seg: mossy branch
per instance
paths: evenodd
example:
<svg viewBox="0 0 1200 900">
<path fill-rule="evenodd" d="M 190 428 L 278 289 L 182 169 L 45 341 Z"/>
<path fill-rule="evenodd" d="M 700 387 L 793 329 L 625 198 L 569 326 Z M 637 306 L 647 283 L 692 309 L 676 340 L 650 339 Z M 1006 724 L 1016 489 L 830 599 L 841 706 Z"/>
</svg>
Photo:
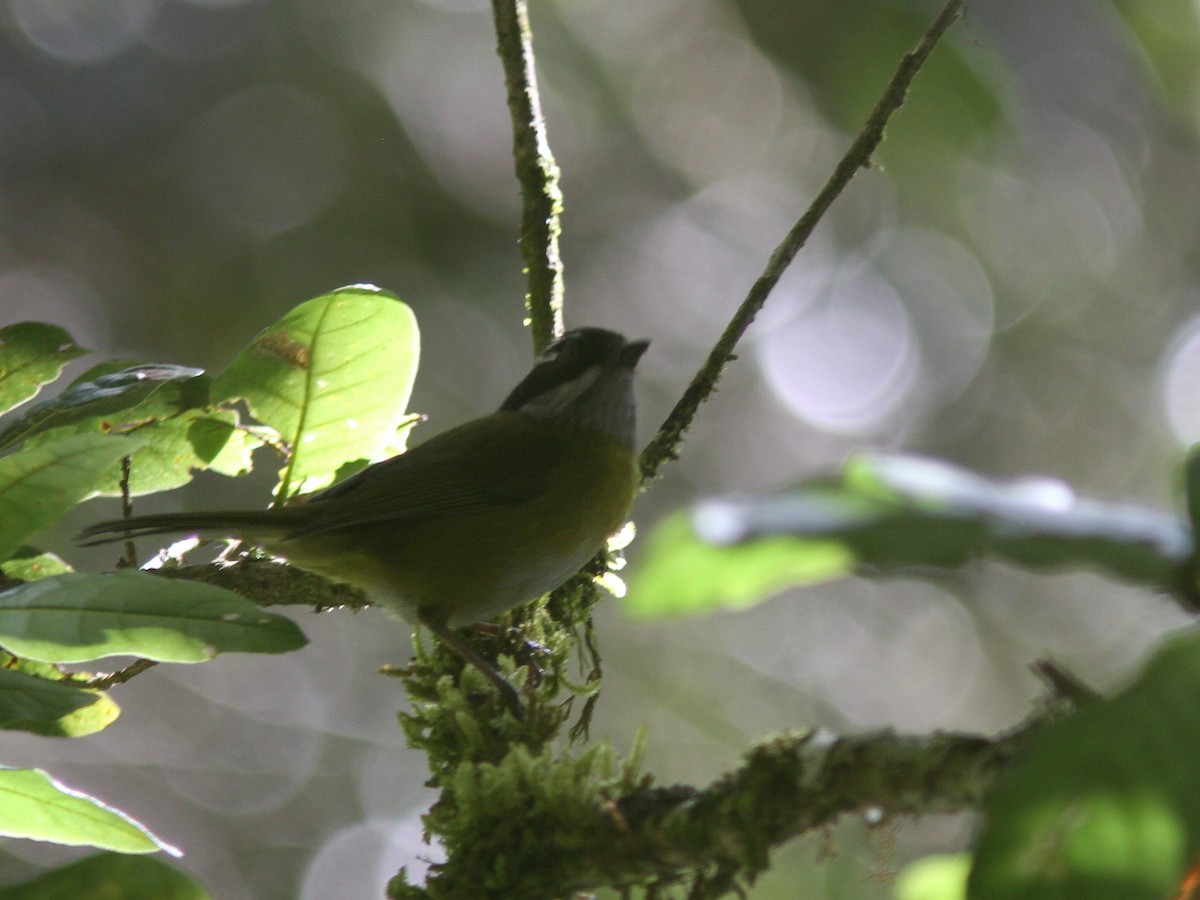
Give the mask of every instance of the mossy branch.
<svg viewBox="0 0 1200 900">
<path fill-rule="evenodd" d="M 868 814 L 874 819 L 894 815 L 943 813 L 975 808 L 1013 755 L 1020 733 L 993 739 L 956 733 L 911 737 L 884 731 L 839 738 L 823 732 L 788 733 L 766 740 L 750 751 L 737 769 L 706 788 L 653 787 L 606 748 L 594 748 L 575 758 L 531 754 L 519 747 L 498 764 L 461 765 L 426 823 L 445 840 L 448 860 L 434 867 L 423 888 L 397 878 L 388 889 L 392 900 L 448 900 L 452 897 L 554 899 L 604 886 L 687 885 L 690 897 L 716 898 L 752 882 L 768 865 L 770 852 L 789 839 L 831 825 L 844 814 Z"/>
<path fill-rule="evenodd" d="M 529 314 L 535 353 L 562 331 L 563 301 L 563 268 L 559 247 L 562 195 L 559 185 L 559 171 L 548 142 L 538 89 L 526 0 L 492 0 L 499 54 L 504 68 L 508 102 L 513 128 L 513 155 L 523 203 L 519 242 L 527 278 L 526 306 Z"/>
<path fill-rule="evenodd" d="M 914 49 L 903 56 L 897 69 L 862 128 L 815 199 L 772 254 L 762 274 L 754 284 L 710 352 L 705 362 L 641 455 L 640 463 L 643 483 L 653 480 L 664 463 L 677 457 L 678 449 L 700 406 L 713 392 L 726 365 L 735 358 L 733 350 L 786 270 L 832 204 L 859 170 L 870 165 L 872 155 L 882 140 L 886 126 L 892 115 L 903 105 L 912 82 L 940 38 L 960 14 L 965 0 L 948 0 Z"/>
</svg>

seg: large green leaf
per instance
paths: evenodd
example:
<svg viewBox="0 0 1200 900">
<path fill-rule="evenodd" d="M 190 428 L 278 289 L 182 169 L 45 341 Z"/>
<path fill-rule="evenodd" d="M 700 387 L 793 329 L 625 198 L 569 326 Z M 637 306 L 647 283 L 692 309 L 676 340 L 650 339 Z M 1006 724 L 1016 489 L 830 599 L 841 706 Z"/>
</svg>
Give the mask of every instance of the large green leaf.
<svg viewBox="0 0 1200 900">
<path fill-rule="evenodd" d="M 299 649 L 308 641 L 292 620 L 266 612 L 237 594 L 210 585 L 178 579 L 167 579 L 141 572 L 122 571 L 102 575 L 70 574 L 23 585 L 0 594 L 0 645 L 15 655 L 51 663 L 72 663 L 125 654 L 161 661 L 185 663 L 203 662 L 223 652 L 281 653 Z"/>
<path fill-rule="evenodd" d="M 192 380 L 203 374 L 204 370 L 167 364 L 141 364 L 123 367 L 121 363 L 105 363 L 84 374 L 59 396 L 33 406 L 0 430 L 0 451 L 40 432 L 67 426 L 89 419 L 104 421 L 100 418 L 118 416 L 141 403 L 165 385 Z M 109 422 L 105 428 L 85 429 L 108 432 L 119 422 Z M 126 421 L 139 423 L 146 416 L 129 416 Z"/>
<path fill-rule="evenodd" d="M 1191 529 L 1180 517 L 1150 509 L 1077 498 L 1063 482 L 1041 478 L 999 483 L 941 461 L 901 455 L 863 454 L 849 459 L 840 476 L 817 478 L 778 495 L 714 500 L 700 505 L 691 517 L 691 528 L 671 519 L 652 535 L 632 579 L 627 606 L 636 614 L 696 613 L 714 608 L 746 606 L 787 585 L 814 583 L 854 571 L 865 574 L 908 567 L 951 567 L 988 555 L 1036 568 L 1091 567 L 1121 578 L 1165 589 L 1181 585 L 1194 550 Z"/>
<path fill-rule="evenodd" d="M 301 304 L 273 326 L 260 333 L 216 379 L 212 395 L 218 399 L 244 398 L 255 417 L 279 433 L 292 451 L 280 477 L 280 494 L 306 493 L 329 485 L 342 467 L 375 459 L 395 438 L 405 414 L 418 363 L 419 337 L 415 318 L 408 306 L 391 294 L 369 286 L 346 287 Z"/>
<path fill-rule="evenodd" d="M 99 484 L 112 477 L 121 457 L 142 447 L 143 439 L 132 437 L 119 440 L 97 435 L 71 436 L 42 447 L 29 448 L 0 459 L 0 560 L 8 559 L 27 537 L 51 525 L 76 504 L 94 492 Z"/>
<path fill-rule="evenodd" d="M 73 846 L 85 845 L 125 853 L 148 853 L 163 850 L 175 856 L 181 855 L 178 850 L 162 842 L 141 825 L 124 814 L 91 797 L 58 783 L 45 772 L 37 769 L 0 769 L 0 835 L 44 841 Z"/>
<path fill-rule="evenodd" d="M 979 842 L 968 895 L 979 900 L 1054 900 L 1078 897 L 1093 900 L 1160 900 L 1171 893 L 1200 849 L 1200 768 L 1196 764 L 1200 746 L 1200 635 L 1193 629 L 1159 651 L 1136 682 L 1113 699 L 1089 704 L 1070 717 L 1047 726 L 1028 740 L 1018 763 L 986 801 L 987 825 Z"/>
<path fill-rule="evenodd" d="M 68 333 L 58 326 L 34 322 L 23 322 L 0 328 L 0 413 L 8 411 L 36 395 L 42 385 L 57 378 L 67 362 L 89 352 L 76 345 Z"/>
<path fill-rule="evenodd" d="M 100 853 L 43 873 L 32 880 L 6 887 L 0 887 L 0 900 L 149 900 L 210 900 L 210 894 L 188 875 L 155 857 L 125 855 L 116 853 Z"/>
<path fill-rule="evenodd" d="M 0 728 L 11 730 L 25 730 L 45 736 L 80 737 L 100 731 L 114 721 L 119 714 L 119 707 L 105 694 L 68 685 L 59 680 L 52 680 L 6 668 L 0 668 Z"/>
</svg>

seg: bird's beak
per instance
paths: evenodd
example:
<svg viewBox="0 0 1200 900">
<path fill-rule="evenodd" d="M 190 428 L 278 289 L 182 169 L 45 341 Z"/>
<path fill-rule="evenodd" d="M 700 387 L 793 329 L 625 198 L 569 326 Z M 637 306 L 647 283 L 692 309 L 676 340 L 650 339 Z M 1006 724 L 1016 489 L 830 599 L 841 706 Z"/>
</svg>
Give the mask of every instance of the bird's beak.
<svg viewBox="0 0 1200 900">
<path fill-rule="evenodd" d="M 641 340 L 628 342 L 621 351 L 621 361 L 622 365 L 630 369 L 635 368 L 641 357 L 648 348 L 650 343 L 648 340 Z"/>
</svg>

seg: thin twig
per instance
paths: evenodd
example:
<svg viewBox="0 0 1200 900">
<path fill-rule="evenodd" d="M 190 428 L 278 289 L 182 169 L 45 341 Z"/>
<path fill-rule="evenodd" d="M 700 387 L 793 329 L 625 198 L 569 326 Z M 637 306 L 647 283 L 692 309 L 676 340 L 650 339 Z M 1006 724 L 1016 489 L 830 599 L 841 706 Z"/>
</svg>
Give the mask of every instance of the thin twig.
<svg viewBox="0 0 1200 900">
<path fill-rule="evenodd" d="M 121 458 L 121 474 L 119 486 L 121 495 L 122 517 L 127 519 L 132 517 L 133 511 L 130 489 L 131 469 L 131 457 L 127 455 Z M 122 558 L 118 560 L 117 568 L 137 568 L 137 554 L 135 545 L 132 539 L 128 539 L 124 542 Z"/>
<path fill-rule="evenodd" d="M 773 253 L 763 273 L 758 279 L 714 346 L 707 359 L 653 439 L 642 452 L 640 462 L 643 484 L 653 480 L 664 462 L 675 458 L 684 433 L 691 424 L 701 404 L 711 395 L 726 364 L 735 358 L 733 350 L 781 277 L 828 209 L 860 168 L 869 166 L 872 155 L 882 140 L 887 122 L 905 101 L 911 83 L 942 35 L 960 14 L 965 0 L 948 0 L 915 48 L 903 56 L 895 73 L 863 127 L 816 198 Z"/>
<path fill-rule="evenodd" d="M 562 331 L 563 267 L 559 251 L 560 217 L 562 210 L 562 195 L 559 185 L 559 171 L 550 148 L 540 104 L 526 0 L 492 0 L 499 54 L 503 64 L 514 137 L 513 148 L 516 173 L 523 197 L 523 209 L 519 240 L 527 278 L 526 304 L 529 315 L 535 352 L 539 351 Z"/>
<path fill-rule="evenodd" d="M 127 682 L 143 672 L 159 664 L 155 661 L 143 658 L 135 661 L 128 666 L 118 671 L 97 676 L 87 681 L 85 687 L 100 690 L 107 690 L 115 685 Z"/>
</svg>

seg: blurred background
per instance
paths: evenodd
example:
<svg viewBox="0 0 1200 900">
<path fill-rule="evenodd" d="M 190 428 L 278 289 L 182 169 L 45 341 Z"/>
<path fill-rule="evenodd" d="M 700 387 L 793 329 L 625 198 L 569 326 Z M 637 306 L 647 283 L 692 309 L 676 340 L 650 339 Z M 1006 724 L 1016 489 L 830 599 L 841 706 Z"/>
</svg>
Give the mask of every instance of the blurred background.
<svg viewBox="0 0 1200 900">
<path fill-rule="evenodd" d="M 776 487 L 834 466 L 854 447 L 900 448 L 942 456 L 993 475 L 1051 474 L 1099 497 L 1172 507 L 1183 449 L 1200 431 L 1200 28 L 1189 0 L 973 2 L 921 74 L 870 170 L 860 172 L 769 302 L 675 463 L 635 508 L 643 532 L 662 514 L 707 494 Z M 415 307 L 424 344 L 413 408 L 430 415 L 415 440 L 492 409 L 529 364 L 509 127 L 488 4 L 475 0 L 3 0 L 0 36 L 0 325 L 29 319 L 59 323 L 95 353 L 70 371 L 116 356 L 221 369 L 255 333 L 298 303 L 343 283 L 375 282 Z M 939 7 L 923 0 L 576 0 L 532 5 L 545 113 L 563 176 L 568 323 L 605 325 L 654 341 L 642 368 L 641 433 L 648 440 L 782 236 L 825 180 L 895 67 Z M 649 725 L 648 767 L 662 783 L 712 780 L 762 734 L 787 727 L 1002 730 L 1022 720 L 1040 691 L 1027 663 L 1048 654 L 1097 688 L 1115 687 L 1182 616 L 1165 600 L 1082 573 L 1034 576 L 983 564 L 937 582 L 849 580 L 779 597 L 746 613 L 634 626 L 609 602 L 597 617 L 607 676 L 595 734 L 627 749 L 638 724 Z M 431 799 L 422 757 L 405 749 L 394 717 L 407 701 L 376 669 L 408 660 L 409 634 L 371 611 L 296 616 L 313 643 L 286 658 L 224 657 L 203 666 L 161 666 L 115 692 L 125 711 L 115 727 L 79 742 L 6 735 L 0 765 L 36 765 L 128 812 L 187 853 L 180 862 L 220 898 L 377 897 L 400 864 L 416 872 L 438 851 L 421 843 L 419 815 Z M 880 898 L 891 894 L 886 874 L 917 856 L 969 846 L 971 817 L 947 815 L 873 829 L 856 820 L 784 848 L 754 898 Z M 11 883 L 83 852 L 11 841 L 0 844 L 0 883 Z M 111 551 L 73 548 L 70 533 L 115 508 L 99 500 L 40 541 L 82 568 L 111 565 Z M 208 475 L 150 508 L 249 503 L 247 487 Z M 264 504 L 274 477 L 258 478 Z"/>
</svg>

